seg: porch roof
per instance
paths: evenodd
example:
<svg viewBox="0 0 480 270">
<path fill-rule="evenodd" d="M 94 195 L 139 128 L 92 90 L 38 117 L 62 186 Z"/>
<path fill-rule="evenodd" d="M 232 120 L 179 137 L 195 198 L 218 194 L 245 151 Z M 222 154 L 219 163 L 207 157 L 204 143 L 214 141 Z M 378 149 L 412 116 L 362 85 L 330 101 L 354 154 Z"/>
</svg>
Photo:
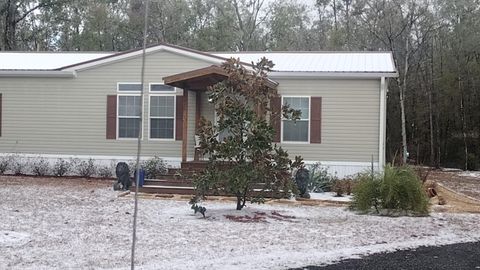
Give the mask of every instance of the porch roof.
<svg viewBox="0 0 480 270">
<path fill-rule="evenodd" d="M 224 69 L 216 65 L 212 65 L 207 67 L 198 69 L 163 77 L 164 83 L 171 86 L 178 87 L 183 89 L 194 90 L 206 90 L 208 86 L 212 86 L 228 78 L 228 74 L 226 73 Z M 271 88 L 274 88 L 279 84 L 269 78 L 266 85 Z"/>
</svg>

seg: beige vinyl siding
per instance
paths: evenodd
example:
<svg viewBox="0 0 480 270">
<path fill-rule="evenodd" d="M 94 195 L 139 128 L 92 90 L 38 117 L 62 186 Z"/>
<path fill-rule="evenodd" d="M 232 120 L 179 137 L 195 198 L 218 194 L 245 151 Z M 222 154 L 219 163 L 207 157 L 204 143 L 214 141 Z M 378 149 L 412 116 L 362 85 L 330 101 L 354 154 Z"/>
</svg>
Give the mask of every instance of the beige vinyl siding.
<svg viewBox="0 0 480 270">
<path fill-rule="evenodd" d="M 317 96 L 322 97 L 322 119 L 321 144 L 284 143 L 280 145 L 289 152 L 290 156 L 300 155 L 307 161 L 332 161 L 355 162 L 370 162 L 373 154 L 374 161 L 378 162 L 379 118 L 379 102 L 380 80 L 353 80 L 343 79 L 337 80 L 315 79 L 277 79 L 279 86 L 278 90 L 281 95 L 290 96 Z M 208 101 L 207 95 L 202 93 L 202 116 L 209 120 L 214 121 L 214 108 Z"/>
<path fill-rule="evenodd" d="M 117 82 L 140 82 L 140 76 L 141 56 L 130 59 L 78 72 L 76 78 L 0 78 L 0 93 L 3 93 L 3 133 L 0 139 L 0 152 L 8 152 L 50 154 L 96 155 L 117 156 L 130 156 L 136 153 L 136 141 L 131 139 L 106 140 L 106 101 L 107 95 L 117 94 Z M 147 55 L 145 83 L 143 156 L 155 156 L 181 158 L 181 141 L 148 141 L 148 135 L 148 84 L 162 82 L 162 77 L 208 66 L 210 63 L 189 58 L 168 52 L 158 52 Z M 194 120 L 194 104 L 189 111 L 189 128 Z M 189 136 L 189 146 L 193 146 L 193 136 Z M 189 104 L 195 98 L 189 98 Z M 177 94 L 182 95 L 181 89 Z M 193 154 L 193 150 L 188 153 Z"/>
<path fill-rule="evenodd" d="M 117 82 L 140 82 L 141 56 L 95 68 L 77 72 L 77 78 L 0 78 L 0 92 L 3 98 L 2 136 L 0 138 L 0 152 L 11 152 L 41 154 L 90 155 L 115 156 L 133 156 L 136 152 L 136 139 L 106 140 L 106 96 L 117 94 Z M 373 154 L 374 161 L 378 161 L 379 117 L 379 98 L 380 80 L 364 79 L 360 80 L 338 79 L 333 80 L 319 79 L 275 79 L 280 83 L 279 90 L 281 95 L 302 96 L 322 96 L 322 144 L 281 144 L 292 156 L 301 155 L 307 161 L 333 161 L 370 162 Z M 167 52 L 156 52 L 147 56 L 145 82 L 143 156 L 158 155 L 162 157 L 181 158 L 181 141 L 148 140 L 148 109 L 149 104 L 148 83 L 161 83 L 163 77 L 204 67 L 212 64 Z M 190 91 L 188 101 L 189 105 L 188 122 L 188 152 L 189 160 L 193 157 L 195 122 L 195 93 Z M 202 92 L 202 115 L 210 120 L 214 121 L 214 108 L 208 103 L 207 94 Z M 178 90 L 176 95 L 183 95 L 182 90 Z"/>
<path fill-rule="evenodd" d="M 278 79 L 279 85 L 279 94 L 289 96 L 318 96 L 322 98 L 321 144 L 305 144 L 281 143 L 282 147 L 288 150 L 291 156 L 300 155 L 307 161 L 332 161 L 365 162 L 371 161 L 373 156 L 374 162 L 378 161 L 379 141 L 379 103 L 380 79 L 376 80 L 368 79 L 361 80 L 345 79 L 332 80 L 322 79 Z"/>
</svg>

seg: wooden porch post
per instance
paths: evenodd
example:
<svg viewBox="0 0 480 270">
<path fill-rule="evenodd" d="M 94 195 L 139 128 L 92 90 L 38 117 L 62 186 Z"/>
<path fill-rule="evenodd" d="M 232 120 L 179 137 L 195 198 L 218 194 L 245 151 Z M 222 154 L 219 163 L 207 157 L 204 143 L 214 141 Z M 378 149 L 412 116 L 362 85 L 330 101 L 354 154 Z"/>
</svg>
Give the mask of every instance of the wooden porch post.
<svg viewBox="0 0 480 270">
<path fill-rule="evenodd" d="M 182 162 L 186 162 L 187 160 L 188 135 L 187 131 L 188 125 L 188 89 L 184 88 L 183 93 L 183 116 L 182 141 Z"/>
<path fill-rule="evenodd" d="M 201 96 L 202 92 L 200 91 L 196 91 L 196 105 L 195 124 L 195 135 L 196 135 L 200 125 L 201 109 Z M 197 161 L 199 160 L 199 153 L 195 148 L 194 156 L 194 160 Z"/>
</svg>

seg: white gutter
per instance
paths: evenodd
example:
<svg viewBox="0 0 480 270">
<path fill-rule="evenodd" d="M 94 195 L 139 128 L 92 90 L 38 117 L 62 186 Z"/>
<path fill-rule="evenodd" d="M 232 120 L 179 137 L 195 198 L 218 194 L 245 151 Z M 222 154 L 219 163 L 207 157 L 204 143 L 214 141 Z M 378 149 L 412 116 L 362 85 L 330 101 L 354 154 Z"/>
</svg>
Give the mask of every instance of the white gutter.
<svg viewBox="0 0 480 270">
<path fill-rule="evenodd" d="M 14 70 L 10 71 L 0 70 L 0 77 L 34 77 L 61 78 L 72 78 L 76 77 L 76 72 L 74 71 L 53 71 L 49 70 L 41 71 L 34 71 L 18 70 Z"/>
<path fill-rule="evenodd" d="M 386 105 L 386 94 L 387 90 L 385 77 L 381 77 L 380 90 L 380 101 L 379 108 L 380 112 L 379 127 L 379 154 L 378 161 L 379 171 L 383 171 L 383 168 L 385 164 L 385 153 L 386 131 L 386 112 L 387 114 Z"/>
<path fill-rule="evenodd" d="M 273 71 L 268 73 L 268 76 L 272 78 L 360 78 L 358 79 L 367 78 L 377 78 L 394 77 L 398 77 L 398 72 L 310 72 L 288 71 Z"/>
</svg>

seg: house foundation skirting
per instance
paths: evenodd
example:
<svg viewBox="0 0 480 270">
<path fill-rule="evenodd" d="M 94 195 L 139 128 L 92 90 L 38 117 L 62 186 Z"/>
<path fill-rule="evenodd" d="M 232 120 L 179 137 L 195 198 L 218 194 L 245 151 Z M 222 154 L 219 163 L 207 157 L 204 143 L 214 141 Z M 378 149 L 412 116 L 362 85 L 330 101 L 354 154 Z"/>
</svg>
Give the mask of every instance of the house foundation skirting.
<svg viewBox="0 0 480 270">
<path fill-rule="evenodd" d="M 82 160 L 94 159 L 98 165 L 110 165 L 112 162 L 129 161 L 135 160 L 136 156 L 124 156 L 120 155 L 116 156 L 100 155 L 79 155 L 57 154 L 45 154 L 23 153 L 0 153 L 0 156 L 16 155 L 29 160 L 33 160 L 37 158 L 42 157 L 48 160 L 53 165 L 57 159 L 61 158 L 64 159 L 76 158 Z M 331 175 L 335 175 L 339 178 L 343 178 L 351 176 L 364 171 L 370 171 L 372 166 L 371 162 L 362 162 L 340 161 L 304 161 L 307 166 L 319 162 L 322 168 L 326 168 Z M 181 164 L 181 157 L 159 157 L 167 163 L 168 167 L 179 168 Z M 374 162 L 373 165 L 375 171 L 379 171 L 378 162 Z M 146 160 L 154 156 L 142 156 L 140 160 Z"/>
<path fill-rule="evenodd" d="M 322 168 L 326 168 L 330 175 L 335 175 L 339 178 L 346 178 L 354 176 L 354 175 L 362 172 L 371 171 L 372 163 L 370 162 L 362 162 L 340 161 L 304 161 L 305 165 L 310 165 L 319 162 Z M 378 162 L 373 162 L 373 167 L 376 173 L 379 169 Z"/>
</svg>

